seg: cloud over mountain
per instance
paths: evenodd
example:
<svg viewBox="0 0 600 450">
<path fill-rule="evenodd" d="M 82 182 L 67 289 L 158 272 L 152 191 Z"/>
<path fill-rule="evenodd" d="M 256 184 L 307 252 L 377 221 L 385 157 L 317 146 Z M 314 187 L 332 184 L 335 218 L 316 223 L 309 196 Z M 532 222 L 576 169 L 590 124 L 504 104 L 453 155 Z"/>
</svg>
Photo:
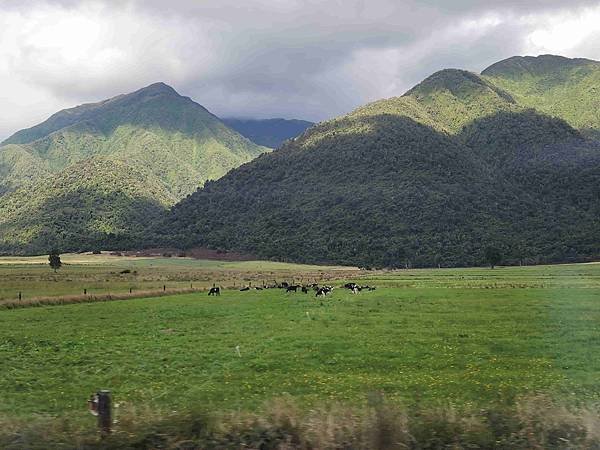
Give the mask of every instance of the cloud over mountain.
<svg viewBox="0 0 600 450">
<path fill-rule="evenodd" d="M 164 1 L 5 0 L 0 15 L 0 82 L 4 86 L 0 111 L 0 137 L 39 121 L 57 109 L 80 102 L 93 101 L 160 80 L 171 84 L 221 116 L 271 117 L 280 116 L 320 120 L 344 113 L 367 101 L 400 94 L 424 76 L 442 67 L 457 66 L 479 71 L 492 62 L 516 54 L 554 53 L 600 59 L 600 49 L 590 44 L 599 38 L 600 7 L 596 1 L 573 1 L 566 8 L 564 1 L 518 1 L 364 0 L 327 1 L 307 0 L 261 0 L 202 2 L 187 0 Z"/>
</svg>

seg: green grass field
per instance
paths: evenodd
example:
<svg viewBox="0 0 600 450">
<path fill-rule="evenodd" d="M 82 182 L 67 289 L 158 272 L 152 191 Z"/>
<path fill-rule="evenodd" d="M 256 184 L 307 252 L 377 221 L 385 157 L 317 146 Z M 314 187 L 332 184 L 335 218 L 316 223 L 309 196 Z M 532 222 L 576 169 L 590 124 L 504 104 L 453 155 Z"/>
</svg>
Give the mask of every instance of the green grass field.
<svg viewBox="0 0 600 450">
<path fill-rule="evenodd" d="M 89 394 L 101 388 L 112 389 L 116 402 L 137 406 L 154 406 L 166 410 L 201 406 L 213 410 L 253 410 L 272 398 L 289 396 L 305 406 L 331 401 L 363 403 L 370 393 L 381 392 L 390 400 L 409 405 L 417 402 L 462 405 L 510 404 L 518 396 L 544 393 L 571 404 L 600 401 L 600 264 L 488 269 L 452 269 L 387 272 L 354 272 L 379 289 L 354 296 L 341 288 L 322 301 L 309 294 L 286 294 L 280 290 L 240 292 L 228 289 L 217 299 L 202 293 L 157 298 L 0 311 L 0 415 L 25 417 L 35 414 L 80 416 L 86 419 L 85 402 Z M 43 267 L 4 263 L 1 270 L 25 277 L 39 277 Z M 256 274 L 259 263 L 203 263 L 212 271 L 219 265 Z M 117 271 L 121 266 L 108 263 L 89 267 L 91 273 L 101 270 Z M 300 270 L 300 266 L 281 266 L 265 263 L 263 270 Z M 179 270 L 192 270 L 182 261 L 166 262 Z M 156 261 L 131 261 L 141 271 Z M 334 272 L 340 268 L 309 269 L 306 273 Z"/>
</svg>

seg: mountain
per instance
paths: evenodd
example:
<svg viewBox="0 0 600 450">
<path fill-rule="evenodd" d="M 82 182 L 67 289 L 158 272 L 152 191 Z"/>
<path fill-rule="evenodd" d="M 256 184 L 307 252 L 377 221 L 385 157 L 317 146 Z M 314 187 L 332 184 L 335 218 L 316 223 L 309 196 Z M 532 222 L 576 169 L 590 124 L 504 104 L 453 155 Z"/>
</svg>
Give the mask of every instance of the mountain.
<svg viewBox="0 0 600 450">
<path fill-rule="evenodd" d="M 600 142 L 590 139 L 591 122 L 574 122 L 564 109 L 554 109 L 552 114 L 533 100 L 523 101 L 519 83 L 496 83 L 500 73 L 512 73 L 500 65 L 477 74 L 460 70 L 445 70 L 434 74 L 401 97 L 377 101 L 346 115 L 314 126 L 273 153 L 265 154 L 212 182 L 177 204 L 157 229 L 158 238 L 171 244 L 241 250 L 267 258 L 309 262 L 330 262 L 382 267 L 483 264 L 485 247 L 500 247 L 507 262 L 555 262 L 600 258 Z M 541 69 L 547 78 L 554 71 L 558 76 L 579 63 L 568 60 L 556 67 Z M 592 117 L 598 112 L 586 110 L 598 100 L 598 96 L 578 104 L 580 117 Z M 570 103 L 568 90 L 562 103 Z"/>
<path fill-rule="evenodd" d="M 494 64 L 482 72 L 483 78 L 509 93 L 521 105 L 533 108 L 544 113 L 561 118 L 574 127 L 593 137 L 600 137 L 600 62 L 580 58 L 572 59 L 551 55 L 543 55 L 538 57 L 513 57 Z"/>
<path fill-rule="evenodd" d="M 285 141 L 297 137 L 314 124 L 314 123 L 302 120 L 292 119 L 280 119 L 282 118 L 258 120 L 260 119 L 246 119 L 226 118 L 222 121 L 227 125 L 255 143 L 264 146 L 272 148 L 279 148 Z"/>
<path fill-rule="evenodd" d="M 156 213 L 157 208 L 163 211 L 202 185 L 206 179 L 218 179 L 232 168 L 240 165 L 268 150 L 251 142 L 227 126 L 203 107 L 163 83 L 157 83 L 130 94 L 122 95 L 94 104 L 86 104 L 56 113 L 43 123 L 14 134 L 0 145 L 0 252 L 42 252 L 47 250 L 46 244 L 51 243 L 63 250 L 76 250 L 90 247 L 93 242 L 107 242 L 108 236 L 122 243 L 139 232 Z"/>
<path fill-rule="evenodd" d="M 123 248 L 141 240 L 147 223 L 159 219 L 165 208 L 175 200 L 160 181 L 142 168 L 134 168 L 124 162 L 103 157 L 98 157 L 79 162 L 62 171 L 59 176 L 50 176 L 24 189 L 20 189 L 9 194 L 2 199 L 0 225 L 0 252 L 11 253 L 17 249 L 21 253 L 37 253 L 53 248 L 72 250 L 110 248 Z"/>
<path fill-rule="evenodd" d="M 431 116 L 438 124 L 443 125 L 448 132 L 455 133 L 460 131 L 462 127 L 476 119 L 501 111 L 518 111 L 522 109 L 508 93 L 497 87 L 476 74 L 467 71 L 454 69 L 447 69 L 435 73 L 407 92 L 404 96 L 414 98 Z"/>
</svg>

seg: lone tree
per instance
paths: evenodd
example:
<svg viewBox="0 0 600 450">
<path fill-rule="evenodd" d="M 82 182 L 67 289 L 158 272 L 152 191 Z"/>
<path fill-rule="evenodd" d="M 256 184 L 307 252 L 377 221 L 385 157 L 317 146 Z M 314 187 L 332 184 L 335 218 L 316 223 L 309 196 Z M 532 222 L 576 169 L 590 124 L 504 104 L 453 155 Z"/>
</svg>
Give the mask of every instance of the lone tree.
<svg viewBox="0 0 600 450">
<path fill-rule="evenodd" d="M 502 258 L 502 253 L 497 247 L 489 246 L 485 248 L 484 255 L 485 259 L 488 263 L 492 269 L 501 262 Z"/>
<path fill-rule="evenodd" d="M 56 250 L 52 250 L 49 255 L 48 259 L 50 267 L 56 272 L 62 265 L 59 252 Z"/>
</svg>

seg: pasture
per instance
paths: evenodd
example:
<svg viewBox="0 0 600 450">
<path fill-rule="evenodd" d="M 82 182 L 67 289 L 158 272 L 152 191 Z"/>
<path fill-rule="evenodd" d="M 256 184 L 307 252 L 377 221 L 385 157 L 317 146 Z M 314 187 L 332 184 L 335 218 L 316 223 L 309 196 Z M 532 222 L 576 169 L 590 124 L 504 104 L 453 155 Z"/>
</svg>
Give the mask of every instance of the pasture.
<svg viewBox="0 0 600 450">
<path fill-rule="evenodd" d="M 169 278 L 174 273 L 196 274 L 209 287 L 215 274 L 233 284 L 274 274 L 279 277 L 350 279 L 377 286 L 377 290 L 356 295 L 339 288 L 322 300 L 312 294 L 290 293 L 277 289 L 244 292 L 226 288 L 220 297 L 208 297 L 205 292 L 156 298 L 0 311 L 0 416 L 26 417 L 43 414 L 90 420 L 84 406 L 88 395 L 101 388 L 112 389 L 116 402 L 133 407 L 154 407 L 167 411 L 199 407 L 210 411 L 255 410 L 272 398 L 288 397 L 306 407 L 331 401 L 362 405 L 372 393 L 382 393 L 388 399 L 402 405 L 438 404 L 474 407 L 492 404 L 512 404 L 517 397 L 542 393 L 572 405 L 600 401 L 600 265 L 593 264 L 485 269 L 446 269 L 387 272 L 365 272 L 347 268 L 325 268 L 252 262 L 230 263 L 152 259 L 141 261 L 108 261 L 87 266 L 83 261 L 60 270 L 56 277 L 72 277 L 48 284 L 51 294 L 67 293 L 68 283 L 117 278 L 122 267 L 133 267 L 146 282 L 163 284 L 163 279 L 151 280 L 153 273 Z M 46 266 L 3 260 L 2 275 L 9 274 L 10 289 L 0 282 L 2 293 L 28 285 L 41 296 L 45 282 L 55 275 Z"/>
<path fill-rule="evenodd" d="M 61 255 L 63 266 L 56 273 L 49 268 L 47 255 L 36 257 L 0 257 L 0 307 L 3 301 L 17 299 L 20 291 L 24 300 L 35 298 L 79 295 L 86 291 L 89 295 L 117 294 L 129 293 L 130 288 L 134 291 L 161 291 L 165 285 L 168 290 L 185 289 L 190 287 L 206 289 L 214 284 L 232 288 L 250 284 L 258 285 L 264 282 L 272 283 L 276 280 L 319 280 L 336 279 L 353 276 L 359 269 L 330 266 L 315 266 L 262 261 L 245 261 L 235 262 L 173 257 L 149 257 L 115 256 L 104 253 L 100 255 L 84 254 L 69 254 Z"/>
</svg>

